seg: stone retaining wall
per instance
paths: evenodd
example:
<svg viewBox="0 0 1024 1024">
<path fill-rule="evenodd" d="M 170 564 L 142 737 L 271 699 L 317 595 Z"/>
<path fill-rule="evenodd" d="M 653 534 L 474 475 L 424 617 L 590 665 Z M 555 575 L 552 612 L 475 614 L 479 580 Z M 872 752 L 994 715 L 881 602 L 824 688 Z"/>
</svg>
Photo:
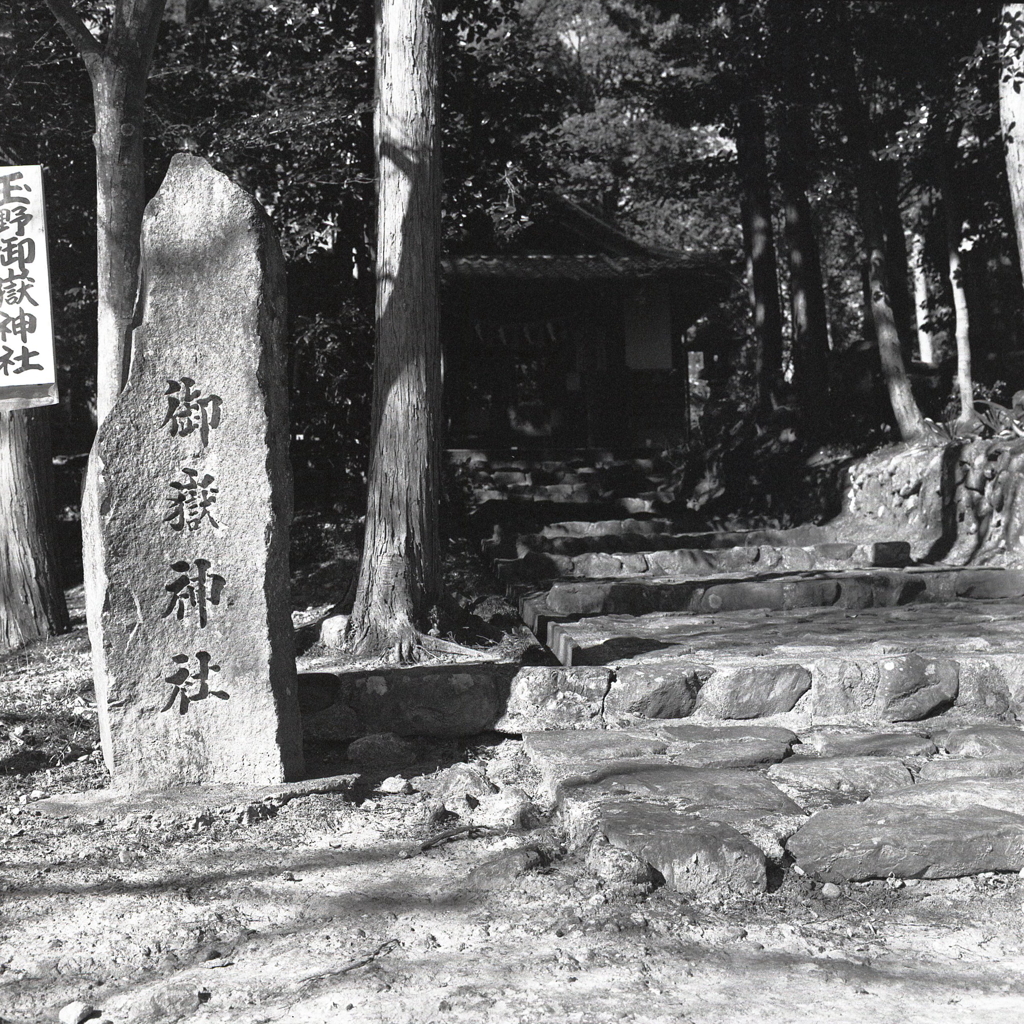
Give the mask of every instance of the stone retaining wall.
<svg viewBox="0 0 1024 1024">
<path fill-rule="evenodd" d="M 901 539 L 910 541 L 914 559 L 962 564 L 1024 565 L 1024 438 L 997 438 L 988 440 L 960 441 L 941 446 L 901 445 L 885 448 L 858 461 L 848 470 L 842 513 L 827 526 L 848 540 Z"/>
</svg>

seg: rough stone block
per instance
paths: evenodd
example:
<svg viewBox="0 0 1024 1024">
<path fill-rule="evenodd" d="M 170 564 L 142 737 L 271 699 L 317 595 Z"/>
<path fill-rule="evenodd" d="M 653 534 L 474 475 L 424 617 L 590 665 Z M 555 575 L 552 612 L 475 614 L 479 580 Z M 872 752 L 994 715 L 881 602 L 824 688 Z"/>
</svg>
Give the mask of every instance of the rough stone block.
<svg viewBox="0 0 1024 1024">
<path fill-rule="evenodd" d="M 959 691 L 959 666 L 956 661 L 939 658 L 924 658 L 915 654 L 883 659 L 878 665 L 879 677 L 875 708 L 880 718 L 890 721 L 916 721 L 945 709 L 953 704 Z"/>
<path fill-rule="evenodd" d="M 267 784 L 301 774 L 302 757 L 290 610 L 288 546 L 291 496 L 283 341 L 286 324 L 283 260 L 270 221 L 252 198 L 200 158 L 179 153 L 144 216 L 141 324 L 134 330 L 128 383 L 98 433 L 90 459 L 85 503 L 87 604 L 102 744 L 115 786 L 132 789 L 202 783 Z"/>
<path fill-rule="evenodd" d="M 507 706 L 511 680 L 518 666 L 487 662 L 443 667 L 418 666 L 403 668 L 383 668 L 373 671 L 334 671 L 338 680 L 337 699 L 329 708 L 303 717 L 303 731 L 311 738 L 335 741 L 374 733 L 391 732 L 406 736 L 456 737 L 473 735 L 492 729 Z"/>
<path fill-rule="evenodd" d="M 788 712 L 811 687 L 811 673 L 798 664 L 765 663 L 749 665 L 717 666 L 701 688 L 696 701 L 696 710 L 705 715 L 730 719 L 748 719 Z"/>
<path fill-rule="evenodd" d="M 496 731 L 514 734 L 543 730 L 602 728 L 604 702 L 611 685 L 611 670 L 603 667 L 581 667 L 566 669 L 556 669 L 548 667 L 524 667 L 513 676 L 507 706 L 493 727 Z"/>
<path fill-rule="evenodd" d="M 863 803 L 821 811 L 788 840 L 787 848 L 803 871 L 826 882 L 856 881 L 893 876 L 901 878 L 945 878 L 977 874 L 986 871 L 1018 871 L 1024 867 L 1024 817 L 991 808 L 973 807 L 953 812 L 934 806 L 888 804 L 880 800 L 869 800 Z"/>
<path fill-rule="evenodd" d="M 734 828 L 726 824 L 697 819 L 670 807 L 632 802 L 616 802 L 601 807 L 600 830 L 612 845 L 629 851 L 645 861 L 661 874 L 671 889 L 696 896 L 720 889 L 735 892 L 760 892 L 767 888 L 766 860 L 761 850 Z"/>
<path fill-rule="evenodd" d="M 694 709 L 703 676 L 697 667 L 684 661 L 628 664 L 618 666 L 605 703 L 605 714 L 610 720 L 622 716 L 634 715 L 650 719 L 674 719 L 688 717 Z"/>
<path fill-rule="evenodd" d="M 947 752 L 956 756 L 974 758 L 1003 757 L 1024 758 L 1024 730 L 1007 726 L 975 726 L 951 731 L 945 737 L 942 745 Z"/>
</svg>

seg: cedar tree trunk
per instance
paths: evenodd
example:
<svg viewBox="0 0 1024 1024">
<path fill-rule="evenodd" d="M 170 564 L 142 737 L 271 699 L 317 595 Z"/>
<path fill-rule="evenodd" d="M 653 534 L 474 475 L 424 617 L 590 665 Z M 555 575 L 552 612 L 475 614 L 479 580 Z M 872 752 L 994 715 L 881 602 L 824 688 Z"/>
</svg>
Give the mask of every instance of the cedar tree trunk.
<svg viewBox="0 0 1024 1024">
<path fill-rule="evenodd" d="M 757 350 L 757 382 L 759 407 L 764 410 L 770 407 L 772 393 L 782 376 L 782 321 L 770 201 L 770 190 L 765 139 L 765 120 L 763 104 L 758 97 L 739 101 L 737 113 L 737 161 L 741 187 L 741 215 L 747 263 L 748 283 Z"/>
<path fill-rule="evenodd" d="M 97 263 L 98 321 L 97 420 L 101 424 L 122 389 L 130 354 L 129 338 L 138 287 L 139 243 L 145 198 L 142 141 L 144 100 L 150 65 L 166 0 L 117 0 L 111 27 L 105 43 L 97 39 L 66 0 L 46 0 L 47 4 L 76 47 L 89 73 L 94 99 L 97 188 Z"/>
<path fill-rule="evenodd" d="M 58 572 L 53 540 L 52 471 L 47 409 L 0 412 L 0 651 L 16 648 L 29 641 L 65 631 L 68 627 L 68 614 Z"/>
<path fill-rule="evenodd" d="M 386 656 L 398 661 L 412 661 L 441 599 L 438 511 L 440 496 L 441 363 L 438 327 L 439 244 L 440 233 L 439 44 L 438 12 L 434 0 L 376 0 L 376 147 L 378 174 L 378 213 L 376 331 L 371 454 L 365 539 L 356 598 L 349 626 L 349 645 L 360 653 Z"/>
<path fill-rule="evenodd" d="M 806 167 L 810 149 L 808 120 L 806 107 L 791 104 L 783 111 L 780 142 L 781 156 L 779 168 L 785 206 L 785 221 L 792 320 L 794 383 L 802 411 L 813 432 L 817 433 L 826 425 L 829 414 L 828 365 L 829 344 L 826 302 L 820 262 L 820 252 L 807 193 Z"/>
<path fill-rule="evenodd" d="M 859 90 L 851 49 L 841 41 L 839 47 L 840 101 L 845 120 L 856 181 L 858 204 L 867 258 L 866 275 L 869 310 L 876 334 L 882 372 L 899 433 L 904 441 L 918 441 L 929 433 L 923 416 L 913 396 L 901 349 L 901 342 L 890 296 L 892 291 L 887 257 L 888 247 L 880 199 L 878 162 L 872 149 L 872 127 Z M 845 30 L 844 12 L 841 7 L 836 10 L 840 22 Z"/>
<path fill-rule="evenodd" d="M 1007 171 L 1020 264 L 1024 274 L 1024 3 L 1003 4 L 1000 43 L 1001 70 L 999 94 L 1000 117 L 1005 149 Z"/>
</svg>

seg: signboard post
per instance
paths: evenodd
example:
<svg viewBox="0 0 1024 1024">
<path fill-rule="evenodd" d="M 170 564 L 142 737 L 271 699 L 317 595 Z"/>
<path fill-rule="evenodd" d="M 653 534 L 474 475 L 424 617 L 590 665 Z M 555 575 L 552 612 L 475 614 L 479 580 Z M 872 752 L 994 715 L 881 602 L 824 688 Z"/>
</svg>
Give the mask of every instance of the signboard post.
<svg viewBox="0 0 1024 1024">
<path fill-rule="evenodd" d="M 47 247 L 42 170 L 38 165 L 0 167 L 0 412 L 55 404 L 58 402 Z"/>
</svg>

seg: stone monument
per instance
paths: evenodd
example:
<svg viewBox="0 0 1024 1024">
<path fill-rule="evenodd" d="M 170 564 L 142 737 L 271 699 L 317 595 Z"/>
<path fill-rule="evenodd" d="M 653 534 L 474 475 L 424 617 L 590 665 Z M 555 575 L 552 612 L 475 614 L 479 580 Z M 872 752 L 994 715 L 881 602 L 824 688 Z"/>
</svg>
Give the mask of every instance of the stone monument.
<svg viewBox="0 0 1024 1024">
<path fill-rule="evenodd" d="M 87 607 L 102 744 L 115 789 L 133 790 L 207 783 L 266 785 L 301 775 L 302 755 L 290 608 L 288 543 L 291 503 L 285 362 L 282 347 L 286 319 L 283 259 L 269 218 L 254 200 L 201 158 L 179 153 L 145 213 L 142 237 L 142 275 L 128 383 L 97 435 L 91 454 L 83 510 Z"/>
</svg>

